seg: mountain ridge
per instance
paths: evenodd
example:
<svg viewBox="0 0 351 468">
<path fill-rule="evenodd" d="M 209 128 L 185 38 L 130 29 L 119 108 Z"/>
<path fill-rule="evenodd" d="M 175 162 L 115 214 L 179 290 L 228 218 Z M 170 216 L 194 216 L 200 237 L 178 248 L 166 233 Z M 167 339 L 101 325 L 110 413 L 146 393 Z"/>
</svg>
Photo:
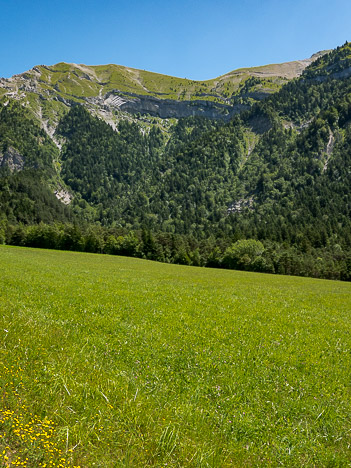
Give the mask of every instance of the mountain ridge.
<svg viewBox="0 0 351 468">
<path fill-rule="evenodd" d="M 113 64 L 88 66 L 89 65 L 60 62 L 52 66 L 38 65 L 27 71 L 7 79 L 0 78 L 0 98 L 10 97 L 25 103 L 34 110 L 50 133 L 57 123 L 56 114 L 61 114 L 74 102 L 79 102 L 98 112 L 104 120 L 106 110 L 110 112 L 105 121 L 116 124 L 117 120 L 113 114 L 119 112 L 149 114 L 155 117 L 168 118 L 177 118 L 197 115 L 228 120 L 235 114 L 250 107 L 254 102 L 261 100 L 280 89 L 286 81 L 300 75 L 305 68 L 327 50 L 303 60 L 234 70 L 213 79 L 202 81 L 190 80 Z"/>
</svg>

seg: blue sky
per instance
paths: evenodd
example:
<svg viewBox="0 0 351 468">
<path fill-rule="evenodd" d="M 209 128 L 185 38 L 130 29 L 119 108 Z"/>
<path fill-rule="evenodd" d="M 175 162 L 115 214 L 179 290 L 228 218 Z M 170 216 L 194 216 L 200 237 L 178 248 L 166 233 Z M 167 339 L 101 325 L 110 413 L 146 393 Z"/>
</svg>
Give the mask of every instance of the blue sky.
<svg viewBox="0 0 351 468">
<path fill-rule="evenodd" d="M 351 40 L 351 0 L 216 0 L 187 0 L 170 1 L 164 0 L 63 0 L 59 2 L 54 0 L 0 0 L 0 76 L 9 77 L 40 64 L 51 65 L 61 61 L 92 65 L 113 63 L 191 79 L 210 79 L 240 67 L 255 66 L 305 58 L 320 50 L 333 48 Z"/>
</svg>

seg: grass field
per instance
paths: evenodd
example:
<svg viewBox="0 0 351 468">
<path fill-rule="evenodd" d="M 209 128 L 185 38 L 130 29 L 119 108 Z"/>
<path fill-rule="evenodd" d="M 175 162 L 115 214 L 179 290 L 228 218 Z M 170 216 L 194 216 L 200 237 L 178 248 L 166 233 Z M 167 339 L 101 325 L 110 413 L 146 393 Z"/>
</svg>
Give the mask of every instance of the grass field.
<svg viewBox="0 0 351 468">
<path fill-rule="evenodd" d="M 177 266 L 119 257 L 0 246 L 0 466 L 55 467 L 156 467 L 325 466 L 351 466 L 351 329 L 351 284 L 329 281 Z"/>
</svg>

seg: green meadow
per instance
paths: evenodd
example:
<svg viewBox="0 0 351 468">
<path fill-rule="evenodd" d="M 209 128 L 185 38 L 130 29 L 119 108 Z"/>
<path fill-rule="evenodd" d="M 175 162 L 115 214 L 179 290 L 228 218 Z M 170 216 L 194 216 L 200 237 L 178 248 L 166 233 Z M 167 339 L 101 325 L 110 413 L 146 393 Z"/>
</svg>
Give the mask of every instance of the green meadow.
<svg viewBox="0 0 351 468">
<path fill-rule="evenodd" d="M 351 283 L 180 266 L 122 257 L 0 246 L 0 467 L 164 467 L 321 466 L 336 467 L 351 466 Z"/>
</svg>

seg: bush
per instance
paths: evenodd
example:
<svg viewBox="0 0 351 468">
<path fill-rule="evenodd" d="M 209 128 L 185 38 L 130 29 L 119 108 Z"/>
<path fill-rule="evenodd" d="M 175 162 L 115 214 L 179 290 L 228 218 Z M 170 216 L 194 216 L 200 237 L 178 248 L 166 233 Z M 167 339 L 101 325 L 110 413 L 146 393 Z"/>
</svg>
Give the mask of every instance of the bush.
<svg viewBox="0 0 351 468">
<path fill-rule="evenodd" d="M 257 259 L 261 257 L 265 249 L 262 243 L 253 239 L 246 240 L 239 240 L 226 249 L 223 260 L 223 266 L 227 268 L 236 269 L 242 269 L 246 270 L 251 268 L 254 264 L 258 265 L 258 261 Z"/>
</svg>

